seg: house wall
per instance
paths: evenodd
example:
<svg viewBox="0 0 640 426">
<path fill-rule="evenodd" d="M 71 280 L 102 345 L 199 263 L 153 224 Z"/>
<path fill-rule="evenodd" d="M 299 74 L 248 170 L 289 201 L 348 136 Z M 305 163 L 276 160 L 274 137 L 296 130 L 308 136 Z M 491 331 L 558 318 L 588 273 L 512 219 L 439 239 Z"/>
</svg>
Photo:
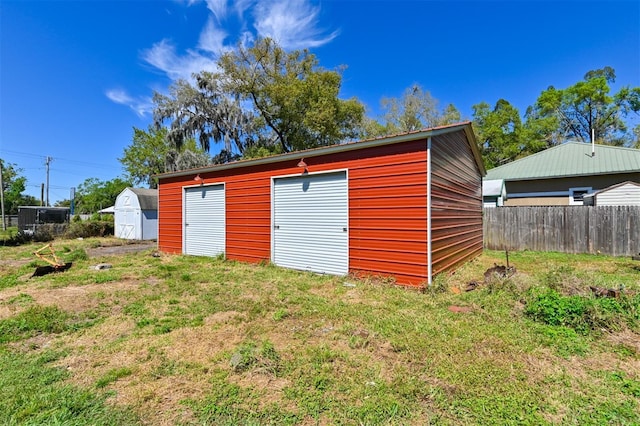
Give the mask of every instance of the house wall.
<svg viewBox="0 0 640 426">
<path fill-rule="evenodd" d="M 569 205 L 569 196 L 567 190 L 567 195 L 560 197 L 538 197 L 516 198 L 510 198 L 504 202 L 504 206 L 565 206 Z"/>
<path fill-rule="evenodd" d="M 450 269 L 480 254 L 483 248 L 482 213 L 482 189 L 481 174 L 463 130 L 434 137 L 431 144 L 431 210 L 432 272 L 436 274 Z"/>
<path fill-rule="evenodd" d="M 313 152 L 275 162 L 211 171 L 198 171 L 205 184 L 225 183 L 226 241 L 225 256 L 230 259 L 252 262 L 270 261 L 271 255 L 272 221 L 272 178 L 302 174 L 297 162 L 304 156 L 309 174 L 348 169 L 348 208 L 349 272 L 358 275 L 394 276 L 400 284 L 423 285 L 428 281 L 427 189 L 429 156 L 426 138 L 314 156 Z M 466 140 L 465 130 L 453 132 L 432 137 L 433 167 L 434 172 L 431 184 L 433 209 L 432 226 L 434 273 L 444 271 L 480 253 L 482 249 L 482 215 L 481 174 Z M 197 170 L 192 175 L 160 177 L 158 245 L 160 250 L 171 253 L 183 253 L 183 188 L 199 184 L 194 180 Z"/>
<path fill-rule="evenodd" d="M 640 182 L 640 172 L 632 173 L 575 177 L 547 179 L 512 181 L 505 181 L 508 198 L 505 202 L 504 206 L 541 206 L 570 205 L 569 192 L 570 188 L 576 188 L 591 187 L 593 191 L 600 190 L 619 183 L 627 181 L 631 181 Z"/>
</svg>

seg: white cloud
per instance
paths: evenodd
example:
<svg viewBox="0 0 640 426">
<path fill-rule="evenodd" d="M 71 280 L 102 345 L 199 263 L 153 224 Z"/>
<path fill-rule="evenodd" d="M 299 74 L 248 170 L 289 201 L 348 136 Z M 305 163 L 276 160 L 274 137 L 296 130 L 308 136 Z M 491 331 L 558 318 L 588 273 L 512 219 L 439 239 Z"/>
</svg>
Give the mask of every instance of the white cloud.
<svg viewBox="0 0 640 426">
<path fill-rule="evenodd" d="M 227 0 L 206 0 L 207 7 L 216 17 L 220 22 L 226 17 L 227 11 Z"/>
<path fill-rule="evenodd" d="M 235 0 L 233 8 L 235 11 L 238 17 L 242 19 L 243 16 L 246 11 L 252 7 L 256 0 Z"/>
<path fill-rule="evenodd" d="M 209 17 L 207 24 L 200 35 L 198 47 L 203 50 L 214 54 L 215 55 L 219 55 L 229 49 L 224 46 L 224 41 L 227 37 L 227 33 L 223 30 L 216 27 L 213 17 Z"/>
<path fill-rule="evenodd" d="M 110 89 L 105 92 L 105 95 L 112 101 L 118 104 L 126 105 L 134 111 L 138 116 L 142 118 L 151 113 L 153 109 L 153 104 L 151 98 L 145 97 L 134 98 L 125 91 L 121 89 Z"/>
<path fill-rule="evenodd" d="M 158 69 L 166 73 L 169 78 L 173 80 L 184 79 L 191 80 L 193 74 L 204 70 L 209 71 L 215 71 L 217 68 L 215 58 L 210 55 L 203 55 L 196 51 L 189 49 L 186 54 L 181 56 L 177 54 L 175 46 L 169 41 L 165 39 L 155 44 L 149 49 L 142 51 L 142 58 L 148 63 Z"/>
<path fill-rule="evenodd" d="M 316 47 L 323 45 L 331 41 L 338 35 L 338 30 L 328 35 L 323 35 L 324 31 L 318 28 L 318 18 L 320 11 L 320 6 L 313 6 L 307 2 L 296 0 L 262 0 L 256 6 L 254 12 L 255 21 L 254 25 L 260 37 L 270 37 L 277 41 L 279 45 L 285 49 L 296 49 Z"/>
</svg>

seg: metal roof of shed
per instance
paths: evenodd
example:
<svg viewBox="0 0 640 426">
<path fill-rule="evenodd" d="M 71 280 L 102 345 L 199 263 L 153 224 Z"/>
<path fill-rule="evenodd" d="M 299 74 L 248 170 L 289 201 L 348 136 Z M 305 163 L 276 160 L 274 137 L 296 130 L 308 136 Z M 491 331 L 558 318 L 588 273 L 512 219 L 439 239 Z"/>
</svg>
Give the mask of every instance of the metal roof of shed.
<svg viewBox="0 0 640 426">
<path fill-rule="evenodd" d="M 592 146 L 586 143 L 574 142 L 568 142 L 492 169 L 487 172 L 486 179 L 503 179 L 508 181 L 519 180 L 545 179 L 552 178 L 591 175 L 640 172 L 640 150 L 595 144 L 595 156 L 592 156 Z"/>
</svg>

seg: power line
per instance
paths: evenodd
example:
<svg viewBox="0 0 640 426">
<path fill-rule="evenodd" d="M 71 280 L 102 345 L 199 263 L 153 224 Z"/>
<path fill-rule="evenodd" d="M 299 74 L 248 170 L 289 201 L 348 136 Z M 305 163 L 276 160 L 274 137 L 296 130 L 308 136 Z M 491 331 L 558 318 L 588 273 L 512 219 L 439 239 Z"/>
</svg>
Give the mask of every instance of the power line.
<svg viewBox="0 0 640 426">
<path fill-rule="evenodd" d="M 41 155 L 30 153 L 22 152 L 4 149 L 0 149 L 0 153 L 7 153 L 22 156 L 34 158 L 43 158 L 46 157 Z"/>
<path fill-rule="evenodd" d="M 88 162 L 78 160 L 74 160 L 56 156 L 55 159 L 62 162 L 78 165 L 92 167 L 98 167 L 108 169 L 116 169 L 119 167 L 106 165 L 105 164 Z M 37 154 L 22 152 L 19 151 L 2 149 L 0 153 L 10 153 L 16 155 L 20 155 L 33 158 L 41 158 L 46 160 L 50 156 L 37 155 Z"/>
</svg>

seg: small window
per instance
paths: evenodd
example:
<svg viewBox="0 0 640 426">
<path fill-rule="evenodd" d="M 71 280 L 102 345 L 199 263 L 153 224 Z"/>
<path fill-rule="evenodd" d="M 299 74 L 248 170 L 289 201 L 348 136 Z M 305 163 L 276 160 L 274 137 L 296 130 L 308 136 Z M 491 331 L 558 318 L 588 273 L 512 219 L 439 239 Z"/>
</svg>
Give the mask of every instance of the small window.
<svg viewBox="0 0 640 426">
<path fill-rule="evenodd" d="M 582 187 L 580 188 L 570 188 L 569 193 L 569 205 L 584 205 L 584 196 L 592 192 L 592 187 Z"/>
</svg>

